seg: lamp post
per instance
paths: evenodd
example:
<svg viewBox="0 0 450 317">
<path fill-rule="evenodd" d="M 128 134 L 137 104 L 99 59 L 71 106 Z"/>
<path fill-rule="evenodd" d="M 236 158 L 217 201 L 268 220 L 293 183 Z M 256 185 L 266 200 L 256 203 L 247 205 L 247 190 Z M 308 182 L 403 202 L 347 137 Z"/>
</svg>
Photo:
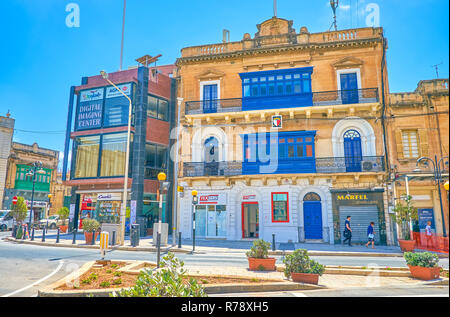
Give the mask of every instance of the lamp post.
<svg viewBox="0 0 450 317">
<path fill-rule="evenodd" d="M 449 181 L 447 181 L 444 185 L 444 187 L 447 192 L 447 200 L 449 200 L 449 187 L 450 189 Z"/>
<path fill-rule="evenodd" d="M 417 160 L 416 166 L 418 167 L 420 163 L 423 163 L 428 166 L 427 162 L 431 162 L 433 167 L 434 180 L 438 188 L 438 192 L 439 196 L 441 213 L 443 229 L 443 238 L 447 237 L 447 233 L 446 230 L 444 213 L 442 199 L 441 188 L 440 188 L 443 181 L 442 175 L 442 171 L 446 169 L 444 165 L 444 169 L 441 169 L 441 165 L 443 164 L 448 166 L 448 161 L 449 157 L 442 157 L 438 162 L 437 157 L 436 154 L 434 160 L 430 158 L 426 157 L 422 157 Z M 446 162 L 444 161 L 447 160 Z"/>
<path fill-rule="evenodd" d="M 166 182 L 166 178 L 167 178 L 166 174 L 164 172 L 160 172 L 157 177 L 160 185 L 159 188 L 159 206 L 158 225 L 158 233 L 161 233 L 162 221 L 162 212 L 163 196 L 167 191 L 170 185 L 170 182 Z"/>
<path fill-rule="evenodd" d="M 125 225 L 126 211 L 127 199 L 128 181 L 129 167 L 130 145 L 131 126 L 132 110 L 132 102 L 129 96 L 128 96 L 110 80 L 109 81 L 108 75 L 105 71 L 101 71 L 101 76 L 102 74 L 103 79 L 113 86 L 125 97 L 126 97 L 129 102 L 128 126 L 127 133 L 127 145 L 126 150 L 125 169 L 124 176 L 123 195 L 123 199 L 121 209 L 120 222 L 121 220 L 119 243 L 120 245 L 124 245 L 125 237 Z"/>
<path fill-rule="evenodd" d="M 51 202 L 52 194 L 49 194 L 47 195 L 48 199 L 48 208 L 46 217 L 48 218 L 49 216 L 51 206 Z"/>
<path fill-rule="evenodd" d="M 198 203 L 198 192 L 195 190 L 193 190 L 192 193 L 192 204 L 193 222 L 193 248 L 192 252 L 196 251 L 195 250 L 195 239 L 196 221 L 196 206 Z"/>
<path fill-rule="evenodd" d="M 173 190 L 173 195 L 173 224 L 173 241 L 172 243 L 174 247 L 176 244 L 176 235 L 178 231 L 178 195 L 178 191 Z M 179 140 L 181 127 L 180 124 L 177 128 L 177 132 L 176 149 L 175 155 L 174 182 L 174 188 L 178 188 L 179 183 L 178 183 L 179 157 L 179 147 L 180 149 Z M 178 106 L 178 123 L 180 122 L 181 114 L 181 106 L 184 99 L 179 97 L 177 98 Z"/>
<path fill-rule="evenodd" d="M 46 172 L 41 168 L 43 168 L 43 164 L 41 161 L 37 161 L 32 164 L 32 169 L 28 170 L 28 171 L 25 176 L 29 176 L 32 177 L 32 194 L 30 208 L 30 215 L 29 219 L 28 230 L 30 230 L 32 222 L 33 209 L 34 199 L 34 195 L 36 179 L 36 175 L 37 173 L 42 174 Z"/>
</svg>

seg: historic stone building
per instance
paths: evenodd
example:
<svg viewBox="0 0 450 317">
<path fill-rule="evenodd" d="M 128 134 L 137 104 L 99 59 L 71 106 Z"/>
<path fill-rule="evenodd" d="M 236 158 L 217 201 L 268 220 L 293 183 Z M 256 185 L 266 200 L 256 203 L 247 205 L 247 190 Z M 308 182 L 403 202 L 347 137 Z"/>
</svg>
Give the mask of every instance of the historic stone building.
<svg viewBox="0 0 450 317">
<path fill-rule="evenodd" d="M 393 93 L 389 95 L 389 105 L 387 111 L 387 129 L 389 153 L 389 160 L 392 172 L 391 183 L 389 187 L 393 202 L 402 199 L 408 194 L 412 196 L 413 203 L 419 210 L 419 223 L 422 233 L 429 219 L 432 223 L 433 231 L 442 236 L 443 232 L 442 215 L 444 213 L 446 232 L 448 237 L 448 194 L 441 183 L 441 197 L 440 198 L 434 171 L 435 163 L 428 161 L 428 166 L 416 163 L 420 157 L 427 157 L 439 164 L 443 181 L 448 180 L 449 170 L 448 162 L 449 150 L 449 92 L 448 79 L 438 79 L 420 81 L 415 92 Z"/>
<path fill-rule="evenodd" d="M 13 142 L 8 161 L 8 168 L 6 180 L 5 191 L 3 202 L 3 209 L 10 209 L 12 204 L 12 200 L 14 196 L 19 196 L 24 197 L 30 209 L 31 205 L 33 184 L 32 177 L 26 174 L 32 169 L 32 164 L 38 161 L 42 162 L 43 166 L 38 171 L 34 188 L 34 194 L 33 209 L 35 222 L 48 216 L 49 208 L 49 199 L 48 195 L 52 192 L 55 185 L 59 156 L 59 151 L 52 150 L 39 147 L 37 143 L 29 145 Z"/>
<path fill-rule="evenodd" d="M 387 210 L 388 200 L 384 187 L 386 177 L 382 114 L 388 94 L 388 85 L 385 59 L 386 43 L 382 28 L 363 28 L 311 34 L 305 26 L 295 31 L 292 21 L 274 17 L 256 26 L 258 30 L 253 37 L 247 33 L 241 41 L 182 48 L 182 56 L 177 61 L 178 96 L 184 99 L 181 115 L 181 152 L 179 181 L 185 188 L 185 194 L 179 203 L 179 229 L 185 238 L 192 236 L 192 189 L 199 191 L 199 204 L 196 208 L 196 236 L 206 238 L 223 238 L 234 240 L 260 238 L 270 242 L 274 233 L 277 241 L 314 241 L 333 244 L 341 242 L 345 216 L 352 215 L 355 242 L 366 241 L 366 229 L 371 220 L 376 223 L 376 239 L 382 244 L 392 244 L 393 235 Z"/>
<path fill-rule="evenodd" d="M 10 117 L 9 111 L 6 117 L 0 116 L 0 203 L 3 202 L 5 186 L 6 175 L 7 171 L 8 160 L 11 150 L 13 136 L 15 119 L 11 118 Z"/>
</svg>

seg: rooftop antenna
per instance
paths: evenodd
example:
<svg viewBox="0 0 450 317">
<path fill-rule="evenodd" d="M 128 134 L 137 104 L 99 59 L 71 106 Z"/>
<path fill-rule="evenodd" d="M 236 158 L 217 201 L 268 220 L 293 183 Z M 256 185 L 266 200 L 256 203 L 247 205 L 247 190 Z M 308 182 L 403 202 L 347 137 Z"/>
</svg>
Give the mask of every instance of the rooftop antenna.
<svg viewBox="0 0 450 317">
<path fill-rule="evenodd" d="M 273 3 L 274 17 L 277 17 L 277 0 L 274 0 Z"/>
<path fill-rule="evenodd" d="M 330 4 L 332 8 L 334 16 L 333 17 L 333 23 L 331 24 L 330 31 L 334 24 L 335 31 L 337 31 L 337 26 L 336 13 L 336 9 L 337 9 L 339 4 L 339 0 L 330 0 Z"/>
<path fill-rule="evenodd" d="M 439 70 L 439 66 L 443 64 L 442 61 L 440 64 L 432 65 L 431 67 L 435 68 L 436 72 L 436 76 L 438 76 L 435 78 L 439 79 L 439 75 L 438 70 Z"/>
</svg>

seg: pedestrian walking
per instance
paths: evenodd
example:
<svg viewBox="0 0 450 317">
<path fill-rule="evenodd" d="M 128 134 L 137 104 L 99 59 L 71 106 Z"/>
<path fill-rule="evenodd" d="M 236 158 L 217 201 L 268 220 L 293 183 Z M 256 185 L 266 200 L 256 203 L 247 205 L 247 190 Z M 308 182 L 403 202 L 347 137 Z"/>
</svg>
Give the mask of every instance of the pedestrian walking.
<svg viewBox="0 0 450 317">
<path fill-rule="evenodd" d="M 374 242 L 375 238 L 374 225 L 376 223 L 372 222 L 371 222 L 367 229 L 368 241 L 366 245 L 364 246 L 368 247 L 371 242 L 372 244 L 372 249 L 374 249 Z"/>
<path fill-rule="evenodd" d="M 351 248 L 352 244 L 351 245 L 352 231 L 350 223 L 351 217 L 352 216 L 347 216 L 347 220 L 346 218 L 345 223 L 344 235 L 345 239 L 344 238 L 343 244 L 345 244 L 347 240 L 348 242 L 348 244 Z"/>
<path fill-rule="evenodd" d="M 425 233 L 427 245 L 427 248 L 429 248 L 429 244 L 431 244 L 431 248 L 435 247 L 434 246 L 433 241 L 433 235 L 431 225 L 431 221 L 427 221 L 427 225 L 425 229 Z"/>
<path fill-rule="evenodd" d="M 416 245 L 419 246 L 421 245 L 420 228 L 419 222 L 420 221 L 416 220 L 413 225 L 412 227 L 413 235 L 413 240 L 416 241 Z"/>
</svg>

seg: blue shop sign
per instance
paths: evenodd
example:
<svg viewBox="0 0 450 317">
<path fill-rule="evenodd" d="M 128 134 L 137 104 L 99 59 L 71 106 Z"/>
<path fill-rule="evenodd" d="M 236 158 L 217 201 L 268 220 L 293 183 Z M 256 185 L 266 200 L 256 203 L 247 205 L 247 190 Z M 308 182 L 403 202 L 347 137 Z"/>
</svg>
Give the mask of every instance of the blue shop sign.
<svg viewBox="0 0 450 317">
<path fill-rule="evenodd" d="M 419 227 L 421 230 L 425 230 L 428 221 L 432 222 L 431 223 L 431 228 L 435 230 L 435 226 L 434 215 L 433 209 L 418 209 Z"/>
</svg>

